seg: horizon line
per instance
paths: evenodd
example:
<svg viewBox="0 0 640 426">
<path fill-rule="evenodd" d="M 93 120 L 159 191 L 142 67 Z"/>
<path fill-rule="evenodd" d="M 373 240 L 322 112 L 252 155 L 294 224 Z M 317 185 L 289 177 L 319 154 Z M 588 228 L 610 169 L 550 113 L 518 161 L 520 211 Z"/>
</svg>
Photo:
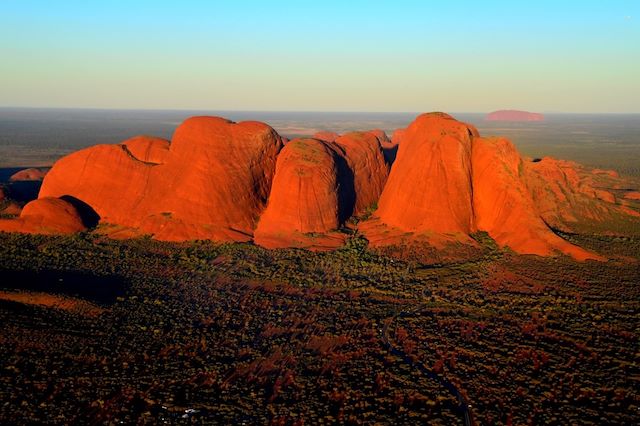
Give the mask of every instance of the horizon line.
<svg viewBox="0 0 640 426">
<path fill-rule="evenodd" d="M 497 111 L 503 111 L 514 110 L 534 113 L 551 114 L 592 115 L 640 115 L 640 111 L 636 112 L 604 112 L 600 111 L 586 112 L 560 111 L 549 111 L 531 110 L 515 108 L 506 108 L 488 111 L 450 111 L 439 109 L 416 111 L 348 110 L 309 110 L 275 109 L 271 110 L 261 109 L 228 109 L 206 108 L 147 108 L 125 107 L 97 107 L 93 106 L 89 107 L 77 106 L 16 106 L 0 105 L 0 109 L 11 110 L 84 110 L 107 111 L 143 111 L 158 112 L 162 111 L 171 112 L 202 112 L 206 111 L 217 112 L 265 113 L 325 113 L 358 114 L 362 113 L 381 114 L 418 114 L 434 112 L 441 112 L 455 114 L 486 114 Z"/>
</svg>

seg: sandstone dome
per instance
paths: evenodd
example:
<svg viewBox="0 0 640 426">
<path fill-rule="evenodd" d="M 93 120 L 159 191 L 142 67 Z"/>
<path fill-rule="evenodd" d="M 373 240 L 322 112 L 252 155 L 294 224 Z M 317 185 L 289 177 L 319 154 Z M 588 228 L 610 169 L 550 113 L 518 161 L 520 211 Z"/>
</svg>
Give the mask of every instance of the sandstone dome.
<svg viewBox="0 0 640 426">
<path fill-rule="evenodd" d="M 23 209 L 18 219 L 0 219 L 0 231 L 11 232 L 29 233 L 50 234 L 69 234 L 82 231 L 87 229 L 79 213 L 72 203 L 58 198 L 44 197 L 30 202 Z"/>
<path fill-rule="evenodd" d="M 268 248 L 283 247 L 334 247 L 340 245 L 345 238 L 337 236 L 329 237 L 325 234 L 338 230 L 340 223 L 340 192 L 339 182 L 340 178 L 339 167 L 340 155 L 326 142 L 315 139 L 297 139 L 289 142 L 283 149 L 278 158 L 274 180 L 267 207 L 261 217 L 255 232 L 255 242 Z"/>
</svg>

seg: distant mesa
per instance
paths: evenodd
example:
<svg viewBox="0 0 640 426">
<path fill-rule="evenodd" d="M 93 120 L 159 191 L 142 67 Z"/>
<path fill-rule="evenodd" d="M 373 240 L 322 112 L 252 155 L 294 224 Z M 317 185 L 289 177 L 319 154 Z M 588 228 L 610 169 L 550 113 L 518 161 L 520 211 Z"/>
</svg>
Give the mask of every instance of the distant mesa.
<svg viewBox="0 0 640 426">
<path fill-rule="evenodd" d="M 368 239 L 372 249 L 414 252 L 459 254 L 479 249 L 478 233 L 483 230 L 499 246 L 517 253 L 549 256 L 564 254 L 579 260 L 604 258 L 558 237 L 559 232 L 615 234 L 622 229 L 640 231 L 640 208 L 634 183 L 610 171 L 590 170 L 576 163 L 548 158 L 524 159 L 506 138 L 482 138 L 476 128 L 442 112 L 419 115 L 408 127 L 395 131 L 391 139 L 381 130 L 345 133 L 324 132 L 305 139 L 284 140 L 267 124 L 251 121 L 237 123 L 218 117 L 191 117 L 178 126 L 171 141 L 149 136 L 139 136 L 115 145 L 98 145 L 72 153 L 56 162 L 43 181 L 38 200 L 28 203 L 17 219 L 0 219 L 0 231 L 36 233 L 72 233 L 102 225 L 96 231 L 121 239 L 151 234 L 154 239 L 173 241 L 204 240 L 253 242 L 268 248 L 298 247 L 313 250 L 331 250 L 343 245 L 349 233 L 356 232 Z"/>
<path fill-rule="evenodd" d="M 10 182 L 27 181 L 42 181 L 47 173 L 49 169 L 47 168 L 27 168 L 29 169 L 24 169 L 17 172 L 10 177 Z"/>
<path fill-rule="evenodd" d="M 500 110 L 489 113 L 484 120 L 489 121 L 495 121 L 518 122 L 537 122 L 544 121 L 545 119 L 543 114 L 517 110 Z"/>
</svg>

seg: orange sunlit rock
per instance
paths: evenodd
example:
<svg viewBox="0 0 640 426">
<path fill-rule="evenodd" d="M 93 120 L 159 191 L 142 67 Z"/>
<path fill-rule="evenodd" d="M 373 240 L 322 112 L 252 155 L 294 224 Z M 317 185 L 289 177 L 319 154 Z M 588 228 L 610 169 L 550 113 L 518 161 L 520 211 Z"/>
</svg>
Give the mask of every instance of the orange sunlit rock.
<svg viewBox="0 0 640 426">
<path fill-rule="evenodd" d="M 632 200 L 640 200 L 640 192 L 634 191 L 629 191 L 631 192 L 627 192 L 624 196 L 625 199 Z"/>
<path fill-rule="evenodd" d="M 70 195 L 91 206 L 104 222 L 131 227 L 162 240 L 211 239 L 225 241 L 248 241 L 269 193 L 277 155 L 282 146 L 280 138 L 272 128 L 263 123 L 253 122 L 234 123 L 217 117 L 194 117 L 187 120 L 177 128 L 164 163 L 159 165 L 137 159 L 126 145 L 100 145 L 76 152 L 58 161 L 44 181 L 39 196 L 57 196 Z M 153 141 L 154 149 L 138 151 L 140 144 L 134 145 L 134 152 L 145 159 L 143 153 L 155 151 L 162 142 Z"/>
<path fill-rule="evenodd" d="M 379 201 L 379 207 L 375 214 L 384 223 L 404 231 L 421 234 L 435 234 L 446 239 L 457 239 L 468 240 L 468 234 L 474 231 L 472 206 L 471 171 L 471 142 L 475 129 L 442 113 L 433 113 L 420 115 L 406 130 L 387 183 Z"/>
<path fill-rule="evenodd" d="M 255 231 L 255 242 L 268 248 L 285 247 L 334 248 L 343 243 L 344 238 L 338 235 L 328 235 L 340 227 L 339 166 L 340 156 L 335 149 L 323 141 L 315 139 L 297 139 L 289 142 L 283 149 L 278 159 L 272 188 L 267 207 L 262 216 Z"/>
<path fill-rule="evenodd" d="M 151 136 L 142 135 L 131 138 L 121 143 L 124 145 L 134 158 L 140 161 L 156 164 L 163 164 L 166 160 L 169 153 L 170 142 L 164 139 Z"/>
<path fill-rule="evenodd" d="M 391 142 L 396 145 L 400 144 L 401 143 L 406 132 L 406 128 L 402 128 L 400 129 L 396 129 L 393 133 L 391 137 Z"/>
<path fill-rule="evenodd" d="M 335 249 L 346 241 L 343 226 L 366 236 L 372 247 L 387 247 L 411 257 L 420 252 L 443 261 L 465 253 L 472 255 L 482 248 L 475 233 L 484 230 L 500 245 L 521 254 L 554 255 L 561 252 L 580 260 L 602 258 L 559 237 L 564 232 L 599 234 L 640 233 L 637 184 L 610 171 L 591 170 L 572 162 L 547 158 L 532 160 L 522 158 L 506 138 L 481 138 L 476 128 L 442 112 L 419 115 L 407 128 L 395 131 L 392 143 L 381 130 L 319 135 L 323 138 L 291 140 L 283 147 L 282 138 L 268 125 L 254 121 L 235 123 L 219 117 L 192 117 L 178 127 L 171 141 L 142 135 L 116 145 L 99 145 L 75 152 L 59 160 L 44 178 L 38 200 L 28 204 L 17 219 L 1 220 L 0 229 L 21 232 L 68 233 L 102 224 L 99 231 L 118 239 L 148 234 L 159 240 L 178 241 L 205 239 L 220 241 L 252 241 L 269 248 L 300 247 L 315 250 Z M 387 148 L 398 149 L 395 162 L 388 157 Z"/>
<path fill-rule="evenodd" d="M 548 256 L 557 251 L 570 255 L 579 260 L 592 259 L 600 259 L 600 257 L 569 243 L 556 235 L 551 231 L 538 214 L 531 195 L 526 189 L 523 162 L 513 144 L 505 138 L 475 138 L 473 142 L 472 157 L 473 181 L 473 204 L 477 228 L 488 233 L 501 247 L 508 247 L 518 253 Z"/>
<path fill-rule="evenodd" d="M 315 133 L 312 137 L 312 138 L 321 140 L 327 142 L 332 142 L 336 140 L 340 135 L 334 132 L 328 131 L 320 131 Z"/>
<path fill-rule="evenodd" d="M 79 213 L 72 204 L 64 200 L 57 198 L 45 197 L 32 201 L 25 206 L 17 219 L 0 219 L 0 231 L 11 232 L 49 234 L 69 234 L 82 231 L 86 228 Z"/>
</svg>

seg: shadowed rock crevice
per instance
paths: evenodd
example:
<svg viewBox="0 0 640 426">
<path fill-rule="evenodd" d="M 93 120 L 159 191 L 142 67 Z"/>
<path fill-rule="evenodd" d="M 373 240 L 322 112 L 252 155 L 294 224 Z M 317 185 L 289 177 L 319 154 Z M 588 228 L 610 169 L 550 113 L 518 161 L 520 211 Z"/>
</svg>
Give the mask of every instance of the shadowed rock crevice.
<svg viewBox="0 0 640 426">
<path fill-rule="evenodd" d="M 338 220 L 341 225 L 345 223 L 354 213 L 356 198 L 356 193 L 354 183 L 354 175 L 345 158 L 339 155 L 336 155 L 336 162 L 338 178 Z"/>
<path fill-rule="evenodd" d="M 59 198 L 71 204 L 75 208 L 83 223 L 88 229 L 94 228 L 97 226 L 100 220 L 100 217 L 94 209 L 90 205 L 79 199 L 70 195 L 64 195 Z"/>
</svg>

